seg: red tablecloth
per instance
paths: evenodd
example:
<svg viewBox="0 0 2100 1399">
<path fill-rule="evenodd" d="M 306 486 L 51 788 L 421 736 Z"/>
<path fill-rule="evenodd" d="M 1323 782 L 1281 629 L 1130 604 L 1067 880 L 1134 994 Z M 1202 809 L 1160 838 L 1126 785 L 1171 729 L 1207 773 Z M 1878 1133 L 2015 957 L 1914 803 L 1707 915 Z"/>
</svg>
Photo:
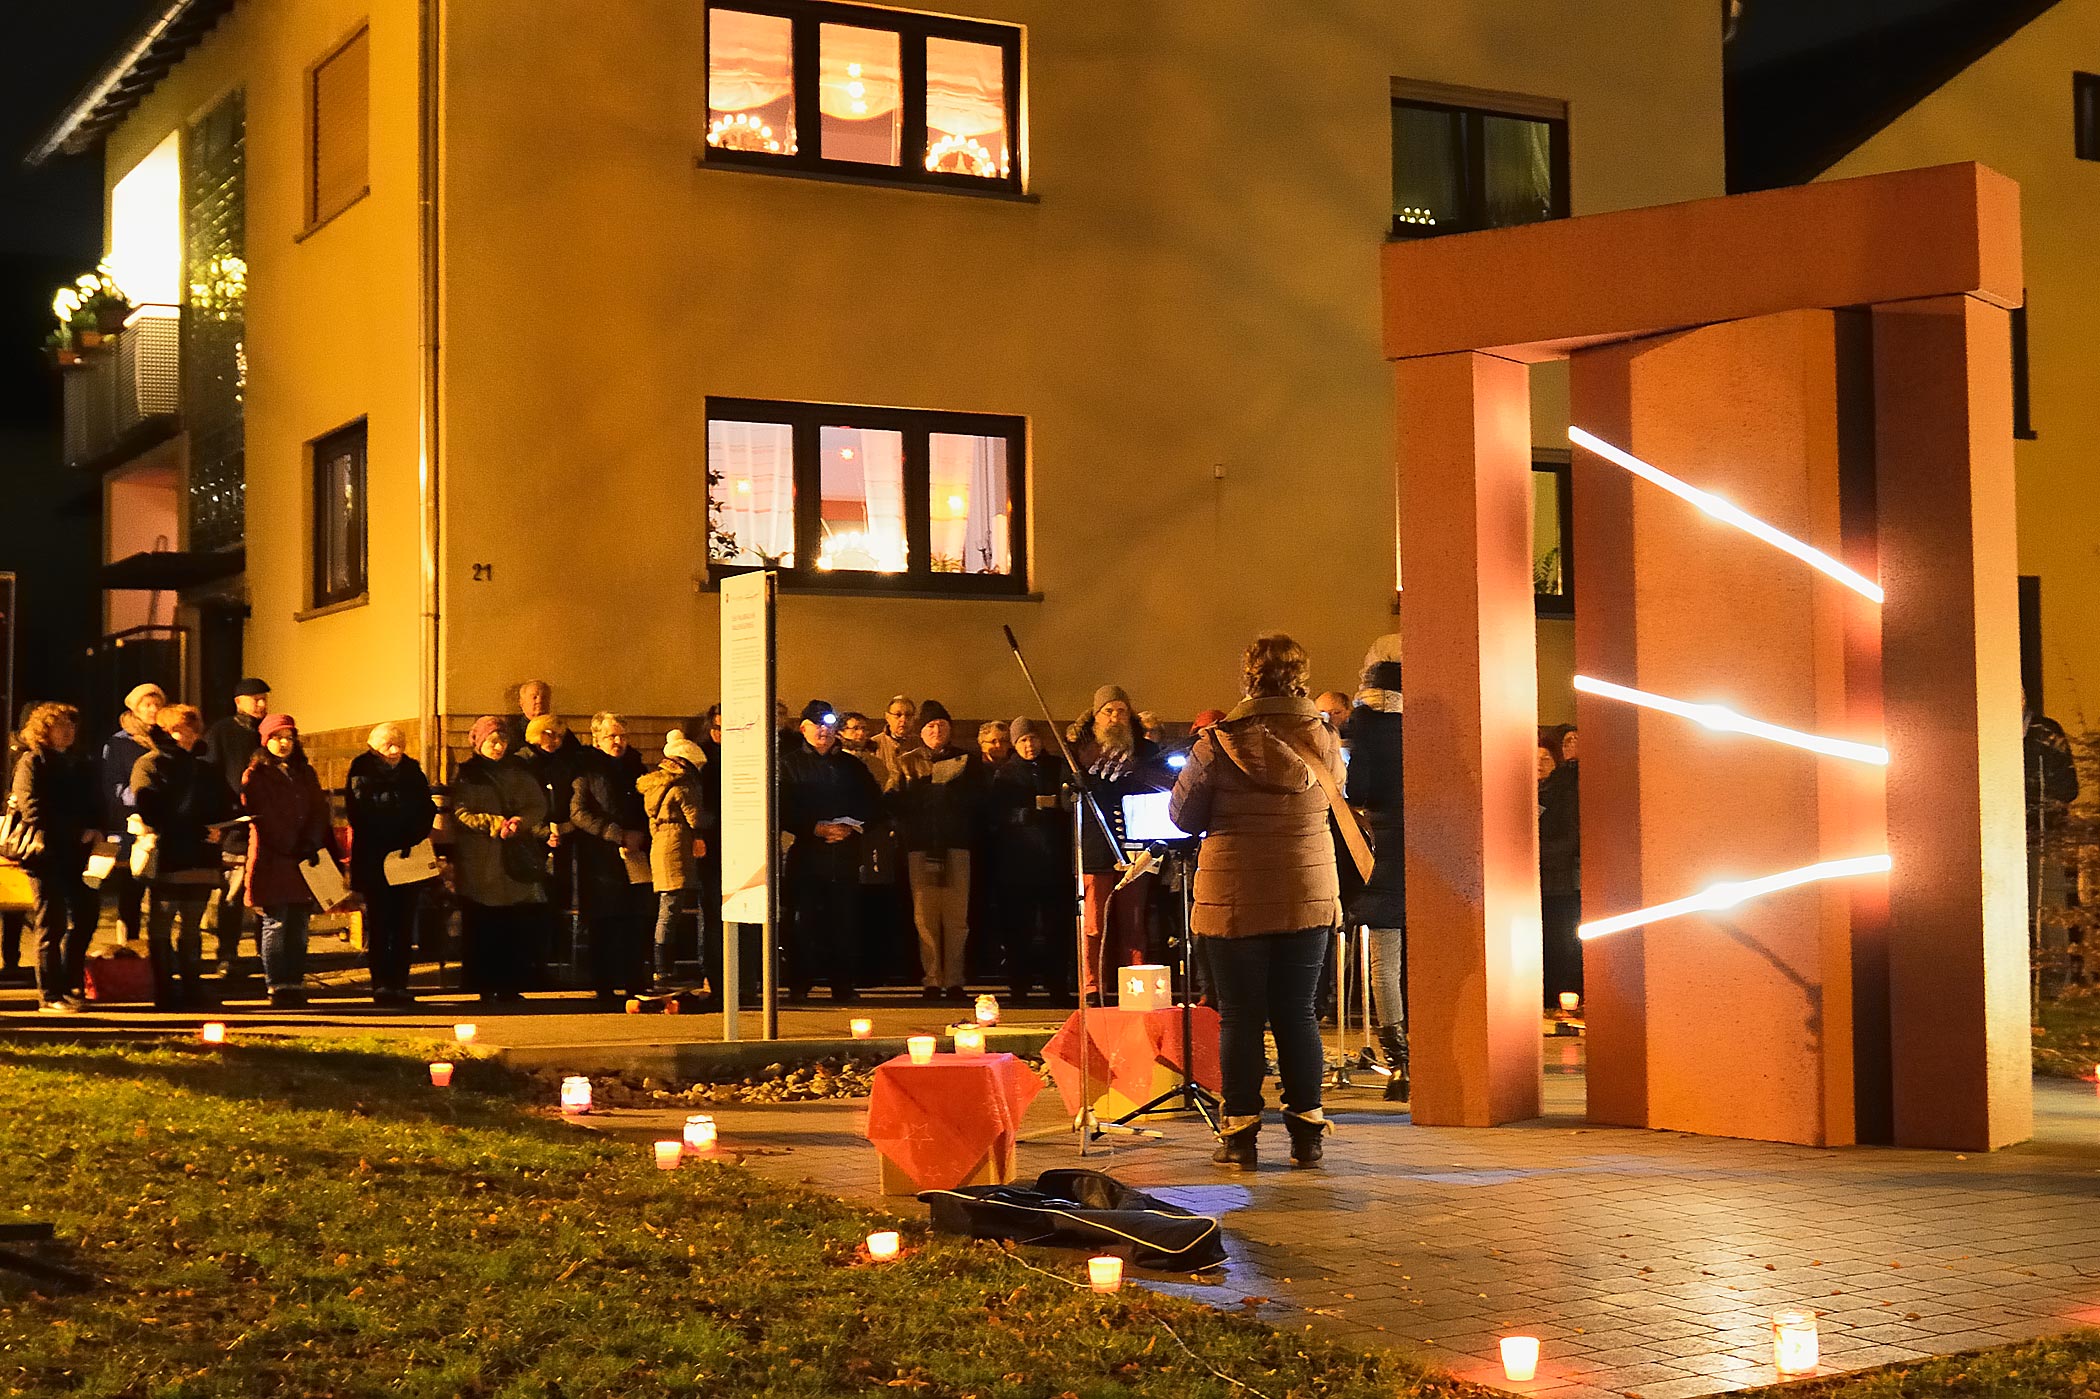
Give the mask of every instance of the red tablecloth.
<svg viewBox="0 0 2100 1399">
<path fill-rule="evenodd" d="M 1112 1088 L 1137 1102 L 1151 1097 L 1155 1064 L 1163 1063 L 1178 1072 L 1188 1068 L 1196 1083 L 1215 1092 L 1221 1088 L 1218 1014 L 1212 1007 L 1196 1006 L 1190 1015 L 1194 1042 L 1192 1058 L 1183 1044 L 1183 1010 L 1178 1006 L 1149 1011 L 1131 1011 L 1109 1008 L 1087 1010 L 1087 1037 L 1082 1041 L 1080 1013 L 1074 1012 L 1043 1051 L 1067 1110 L 1075 1115 L 1081 1110 L 1081 1069 L 1083 1053 L 1086 1078 L 1096 1100 Z"/>
<path fill-rule="evenodd" d="M 937 1054 L 928 1065 L 913 1064 L 907 1056 L 897 1056 L 875 1068 L 866 1135 L 879 1152 L 922 1189 L 950 1189 L 963 1184 L 991 1150 L 1007 1145 L 1017 1132 L 1025 1111 L 1043 1086 L 1035 1073 L 1011 1053 L 972 1055 Z"/>
</svg>

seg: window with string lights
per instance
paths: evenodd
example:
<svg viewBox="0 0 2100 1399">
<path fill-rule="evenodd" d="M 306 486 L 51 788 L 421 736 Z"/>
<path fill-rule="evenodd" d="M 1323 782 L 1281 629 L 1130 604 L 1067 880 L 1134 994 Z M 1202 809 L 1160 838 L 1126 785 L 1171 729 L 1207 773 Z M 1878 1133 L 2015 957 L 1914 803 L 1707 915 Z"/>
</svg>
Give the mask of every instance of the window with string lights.
<svg viewBox="0 0 2100 1399">
<path fill-rule="evenodd" d="M 709 571 L 712 576 L 753 568 L 778 568 L 785 586 L 881 592 L 1013 595 L 1025 592 L 1025 424 L 1008 416 L 711 397 L 708 404 L 705 472 L 709 505 Z"/>
<path fill-rule="evenodd" d="M 812 0 L 744 0 L 736 5 L 709 5 L 706 24 L 708 109 L 704 163 L 787 173 L 874 180 L 982 193 L 1020 194 L 1020 29 L 1007 25 Z"/>
<path fill-rule="evenodd" d="M 1393 207 L 1392 238 L 1417 238 L 1483 230 L 1568 216 L 1568 126 L 1564 103 L 1512 96 L 1498 98 L 1503 106 L 1470 105 L 1499 97 L 1431 84 L 1395 83 L 1392 111 Z"/>
</svg>

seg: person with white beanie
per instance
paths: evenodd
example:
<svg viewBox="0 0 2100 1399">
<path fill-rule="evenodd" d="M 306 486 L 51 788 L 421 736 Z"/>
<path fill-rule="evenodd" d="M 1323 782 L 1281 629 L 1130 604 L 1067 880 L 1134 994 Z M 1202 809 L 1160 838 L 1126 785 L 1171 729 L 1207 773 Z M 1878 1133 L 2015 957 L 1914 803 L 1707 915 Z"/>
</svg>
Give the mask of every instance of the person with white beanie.
<svg viewBox="0 0 2100 1399">
<path fill-rule="evenodd" d="M 708 762 L 705 751 L 675 728 L 666 735 L 663 758 L 656 768 L 639 778 L 638 787 L 649 828 L 652 884 L 659 901 L 654 932 L 654 969 L 657 991 L 664 992 L 674 986 L 678 923 L 694 906 L 694 896 L 700 883 L 697 862 L 704 855 L 706 833 L 711 833 L 715 822 L 702 787 L 702 773 Z M 719 971 L 712 961 L 720 955 L 698 938 L 700 959 L 708 968 L 710 987 L 719 996 Z"/>
</svg>

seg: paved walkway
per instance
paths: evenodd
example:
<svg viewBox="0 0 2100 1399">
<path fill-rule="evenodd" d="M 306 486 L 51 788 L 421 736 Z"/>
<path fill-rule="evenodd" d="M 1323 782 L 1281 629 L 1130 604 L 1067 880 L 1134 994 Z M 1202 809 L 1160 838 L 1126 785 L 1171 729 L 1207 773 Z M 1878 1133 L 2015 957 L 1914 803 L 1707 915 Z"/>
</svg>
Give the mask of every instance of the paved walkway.
<svg viewBox="0 0 2100 1399">
<path fill-rule="evenodd" d="M 1645 1399 L 1680 1399 L 1773 1382 L 1769 1314 L 1793 1306 L 1820 1311 L 1824 1374 L 1981 1347 L 2100 1323 L 2100 1103 L 2091 1084 L 2039 1081 L 2036 1142 L 1987 1156 L 1876 1149 L 1825 1150 L 1588 1126 L 1580 1120 L 1582 1077 L 1572 1041 L 1547 1041 L 1548 1118 L 1503 1130 L 1417 1128 L 1366 1091 L 1347 1091 L 1329 1100 L 1339 1122 L 1322 1171 L 1289 1170 L 1280 1130 L 1264 1133 L 1265 1167 L 1250 1177 L 1223 1177 L 1206 1161 L 1211 1141 L 1196 1122 L 1167 1122 L 1165 1141 L 1119 1144 L 1086 1162 L 1184 1206 L 1225 1217 L 1233 1251 L 1228 1268 L 1204 1281 L 1150 1278 L 1151 1284 L 1222 1306 L 1248 1305 L 1279 1325 L 1310 1324 L 1357 1345 L 1395 1347 L 1465 1378 L 1554 1399 L 1636 1394 Z M 857 1197 L 875 1198 L 875 1158 L 862 1138 L 863 1104 L 716 1108 L 725 1146 L 750 1148 L 749 1169 Z M 1052 1092 L 1043 1093 L 1028 1122 L 1048 1135 L 1022 1146 L 1021 1176 L 1079 1161 Z M 1543 1338 L 1540 1378 L 1522 1386 L 1502 1382 L 1496 1342 L 1505 1333 Z M 667 1128 L 675 1115 L 619 1112 L 593 1124 L 642 1142 Z"/>
</svg>

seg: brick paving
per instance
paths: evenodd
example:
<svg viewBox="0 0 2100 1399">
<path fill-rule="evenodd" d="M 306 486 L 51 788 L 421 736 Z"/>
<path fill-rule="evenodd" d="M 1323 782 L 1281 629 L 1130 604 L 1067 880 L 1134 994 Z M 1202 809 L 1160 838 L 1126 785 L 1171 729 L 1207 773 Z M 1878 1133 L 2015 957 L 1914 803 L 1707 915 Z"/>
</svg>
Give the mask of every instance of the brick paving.
<svg viewBox="0 0 2100 1399">
<path fill-rule="evenodd" d="M 1773 1382 L 1769 1314 L 1793 1306 L 1818 1310 L 1825 1374 L 2059 1333 L 2100 1318 L 2100 1105 L 2092 1084 L 2038 1081 L 2036 1141 L 1990 1155 L 1871 1149 L 1827 1150 L 1590 1126 L 1580 1120 L 1582 1077 L 1569 1040 L 1548 1041 L 1548 1118 L 1500 1130 L 1418 1128 L 1361 1089 L 1329 1098 L 1338 1123 L 1323 1171 L 1291 1171 L 1279 1128 L 1264 1133 L 1265 1166 L 1252 1176 L 1225 1177 L 1207 1163 L 1210 1140 L 1198 1122 L 1167 1121 L 1164 1141 L 1120 1141 L 1085 1162 L 1191 1209 L 1224 1217 L 1230 1239 L 1230 1265 L 1204 1279 L 1146 1278 L 1149 1285 L 1224 1307 L 1247 1306 L 1279 1325 L 1307 1324 L 1357 1345 L 1394 1348 L 1468 1379 L 1554 1399 L 1612 1395 L 1681 1399 Z M 857 1103 L 715 1109 L 726 1146 L 750 1149 L 750 1170 L 874 1200 L 876 1170 Z M 1028 1122 L 1043 1131 L 1021 1147 L 1020 1175 L 1079 1162 L 1053 1092 L 1043 1093 Z M 1501 1380 L 1496 1340 L 1514 1332 L 1543 1338 L 1540 1378 L 1521 1386 Z M 666 1114 L 612 1114 L 594 1124 L 639 1140 L 655 1135 Z M 906 1215 L 921 1211 L 911 1200 L 889 1201 Z"/>
</svg>

